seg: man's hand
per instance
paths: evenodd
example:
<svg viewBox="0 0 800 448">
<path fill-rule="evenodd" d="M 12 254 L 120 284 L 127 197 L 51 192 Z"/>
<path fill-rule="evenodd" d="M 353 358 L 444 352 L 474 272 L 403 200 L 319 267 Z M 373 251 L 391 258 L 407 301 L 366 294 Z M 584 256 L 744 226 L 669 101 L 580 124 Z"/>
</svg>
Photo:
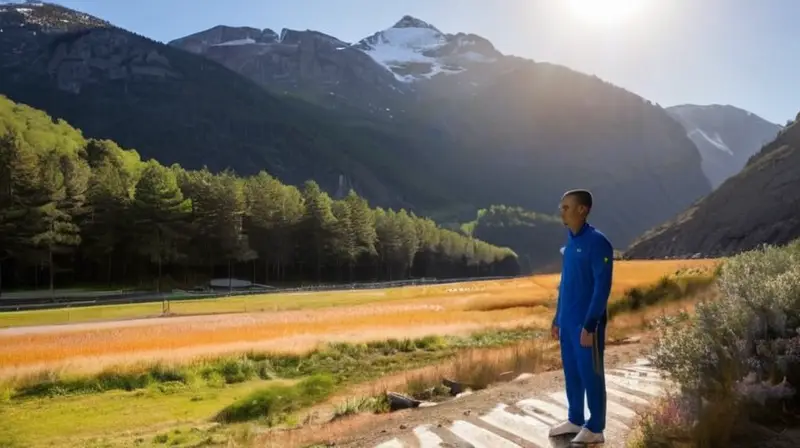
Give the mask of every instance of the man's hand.
<svg viewBox="0 0 800 448">
<path fill-rule="evenodd" d="M 556 325 L 552 325 L 551 330 L 551 336 L 554 340 L 558 341 L 559 339 L 559 327 Z"/>
<path fill-rule="evenodd" d="M 581 330 L 580 341 L 580 345 L 583 347 L 588 348 L 592 347 L 593 343 L 593 333 L 589 333 L 585 328 Z"/>
</svg>

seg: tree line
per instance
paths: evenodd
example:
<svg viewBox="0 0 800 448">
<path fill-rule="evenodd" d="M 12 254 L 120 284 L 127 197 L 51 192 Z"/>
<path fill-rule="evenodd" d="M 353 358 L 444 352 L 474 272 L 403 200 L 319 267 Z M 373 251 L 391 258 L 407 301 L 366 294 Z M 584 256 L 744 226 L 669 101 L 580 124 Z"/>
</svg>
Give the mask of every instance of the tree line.
<svg viewBox="0 0 800 448">
<path fill-rule="evenodd" d="M 41 111 L 0 98 L 0 289 L 86 284 L 132 285 L 160 289 L 193 286 L 211 278 L 230 275 L 264 283 L 340 282 L 428 277 L 462 277 L 492 275 L 516 275 L 519 271 L 516 254 L 508 248 L 500 248 L 455 231 L 444 229 L 429 219 L 407 212 L 373 208 L 352 190 L 345 198 L 333 199 L 312 180 L 299 187 L 287 185 L 265 172 L 243 178 L 230 171 L 186 170 L 178 165 L 164 166 L 154 160 L 142 161 L 136 151 L 123 149 L 110 140 L 87 139 L 63 120 L 54 120 Z"/>
</svg>

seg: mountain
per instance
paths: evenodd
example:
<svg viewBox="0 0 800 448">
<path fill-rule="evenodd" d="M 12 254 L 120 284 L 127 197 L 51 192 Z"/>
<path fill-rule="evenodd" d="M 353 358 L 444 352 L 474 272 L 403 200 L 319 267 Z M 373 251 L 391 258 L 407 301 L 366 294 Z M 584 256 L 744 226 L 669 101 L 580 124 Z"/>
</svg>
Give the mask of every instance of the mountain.
<svg viewBox="0 0 800 448">
<path fill-rule="evenodd" d="M 166 165 L 178 163 L 187 168 L 233 169 L 244 175 L 264 169 L 288 184 L 296 185 L 314 178 L 326 191 L 343 193 L 351 187 L 376 206 L 405 208 L 440 221 L 461 222 L 474 218 L 476 210 L 502 203 L 549 215 L 565 189 L 580 187 L 592 188 L 598 202 L 592 218 L 618 246 L 625 246 L 644 230 L 672 217 L 712 189 L 701 169 L 700 155 L 682 127 L 661 108 L 632 93 L 601 80 L 563 67 L 500 54 L 487 40 L 471 34 L 446 34 L 420 20 L 405 16 L 394 26 L 352 44 L 316 31 L 264 30 L 220 26 L 163 45 L 74 10 L 46 4 L 3 5 L 0 10 L 0 93 L 70 122 L 92 138 L 108 138 Z"/>
<path fill-rule="evenodd" d="M 629 258 L 652 258 L 698 256 L 711 257 L 724 256 L 752 249 L 764 243 L 781 245 L 800 237 L 800 191 L 797 187 L 800 183 L 800 125 L 796 122 L 781 131 L 779 135 L 748 162 L 743 170 L 722 183 L 715 191 L 697 202 L 675 218 L 649 231 L 631 245 L 625 255 Z"/>
<path fill-rule="evenodd" d="M 179 163 L 186 168 L 234 169 L 241 174 L 252 174 L 264 169 L 288 183 L 299 185 L 307 179 L 316 179 L 327 191 L 335 191 L 341 183 L 355 187 L 373 202 L 392 207 L 411 206 L 437 208 L 459 200 L 439 189 L 448 188 L 414 172 L 417 166 L 406 150 L 412 145 L 394 128 L 384 132 L 380 121 L 350 120 L 346 114 L 336 114 L 298 99 L 266 91 L 248 79 L 211 60 L 145 38 L 78 11 L 46 3 L 0 4 L 0 92 L 13 100 L 43 110 L 55 117 L 65 119 L 91 137 L 112 139 L 123 146 L 136 149 L 145 158 L 154 158 L 163 164 Z"/>
<path fill-rule="evenodd" d="M 208 30 L 172 41 L 170 45 L 217 61 L 263 86 L 267 86 L 277 93 L 289 93 L 309 99 L 321 104 L 349 104 L 362 108 L 378 108 L 372 103 L 377 98 L 392 97 L 407 90 L 387 71 L 374 69 L 375 61 L 365 53 L 334 37 L 313 31 L 282 30 L 280 34 L 268 29 L 261 30 L 245 27 L 216 26 Z"/>
<path fill-rule="evenodd" d="M 702 172 L 700 155 L 682 127 L 661 108 L 627 91 L 596 78 L 560 66 L 504 55 L 486 39 L 470 33 L 448 34 L 422 20 L 407 15 L 392 26 L 352 44 L 315 31 L 275 31 L 219 26 L 172 41 L 171 45 L 212 59 L 250 78 L 270 91 L 293 94 L 337 110 L 361 109 L 370 120 L 384 120 L 413 140 L 433 143 L 434 152 L 416 154 L 420 169 L 463 194 L 462 202 L 473 205 L 448 218 L 462 222 L 473 217 L 476 209 L 505 203 L 548 215 L 564 190 L 579 187 L 591 188 L 599 199 L 594 218 L 619 245 L 625 245 L 644 230 L 666 220 L 712 189 Z"/>
<path fill-rule="evenodd" d="M 749 158 L 755 154 L 767 143 L 773 140 L 781 129 L 779 125 L 771 123 L 752 113 L 729 105 L 680 105 L 665 109 L 669 114 L 685 127 L 688 136 L 698 148 L 701 155 L 703 172 L 711 183 L 712 187 L 716 188 L 729 177 L 739 172 L 745 165 Z"/>
</svg>

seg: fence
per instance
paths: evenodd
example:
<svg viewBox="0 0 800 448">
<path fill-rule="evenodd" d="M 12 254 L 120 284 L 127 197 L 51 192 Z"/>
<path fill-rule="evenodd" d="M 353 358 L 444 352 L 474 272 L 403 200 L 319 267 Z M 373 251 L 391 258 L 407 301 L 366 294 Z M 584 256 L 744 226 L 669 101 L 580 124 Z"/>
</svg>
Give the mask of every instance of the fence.
<svg viewBox="0 0 800 448">
<path fill-rule="evenodd" d="M 196 292 L 176 290 L 168 293 L 157 293 L 145 291 L 120 291 L 75 293 L 62 293 L 48 297 L 34 297 L 33 293 L 19 294 L 12 294 L 12 297 L 0 298 L 0 312 L 17 311 L 23 311 L 106 305 L 144 303 L 221 298 L 238 296 L 329 291 L 341 291 L 367 289 L 380 289 L 424 285 L 428 285 L 497 280 L 513 278 L 496 276 L 491 277 L 442 279 L 424 278 L 395 281 L 343 284 L 312 285 L 298 287 L 224 291 L 210 292 Z"/>
</svg>

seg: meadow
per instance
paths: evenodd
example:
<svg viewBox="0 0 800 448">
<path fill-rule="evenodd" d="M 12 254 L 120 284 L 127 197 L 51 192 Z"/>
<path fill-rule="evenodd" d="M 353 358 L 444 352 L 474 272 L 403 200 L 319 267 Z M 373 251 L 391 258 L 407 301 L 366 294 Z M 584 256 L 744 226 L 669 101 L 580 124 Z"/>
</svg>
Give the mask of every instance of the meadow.
<svg viewBox="0 0 800 448">
<path fill-rule="evenodd" d="M 410 391 L 428 389 L 425 375 L 408 373 L 418 368 L 436 381 L 445 370 L 455 377 L 469 378 L 471 384 L 488 384 L 502 372 L 547 370 L 556 364 L 552 347 L 541 338 L 551 323 L 559 274 L 514 279 L 380 290 L 330 292 L 173 302 L 171 317 L 155 318 L 160 305 L 125 305 L 69 310 L 48 310 L 0 315 L 0 320 L 15 325 L 0 331 L 0 421 L 0 446 L 101 446 L 156 445 L 193 446 L 201 440 L 229 441 L 241 421 L 256 420 L 267 426 L 297 424 L 298 404 L 280 401 L 277 397 L 309 397 L 300 408 L 331 403 L 336 396 L 341 409 L 326 408 L 329 415 L 355 413 L 364 403 L 342 404 L 341 397 L 371 396 L 389 386 Z M 635 331 L 653 317 L 647 313 L 660 299 L 671 299 L 663 308 L 692 306 L 681 301 L 698 279 L 708 279 L 717 262 L 713 260 L 664 260 L 616 263 L 611 305 L 617 334 Z M 245 403 L 266 403 L 264 407 L 235 407 Z M 67 316 L 82 323 L 64 324 Z M 105 320 L 113 314 L 119 321 Z"/>
</svg>

